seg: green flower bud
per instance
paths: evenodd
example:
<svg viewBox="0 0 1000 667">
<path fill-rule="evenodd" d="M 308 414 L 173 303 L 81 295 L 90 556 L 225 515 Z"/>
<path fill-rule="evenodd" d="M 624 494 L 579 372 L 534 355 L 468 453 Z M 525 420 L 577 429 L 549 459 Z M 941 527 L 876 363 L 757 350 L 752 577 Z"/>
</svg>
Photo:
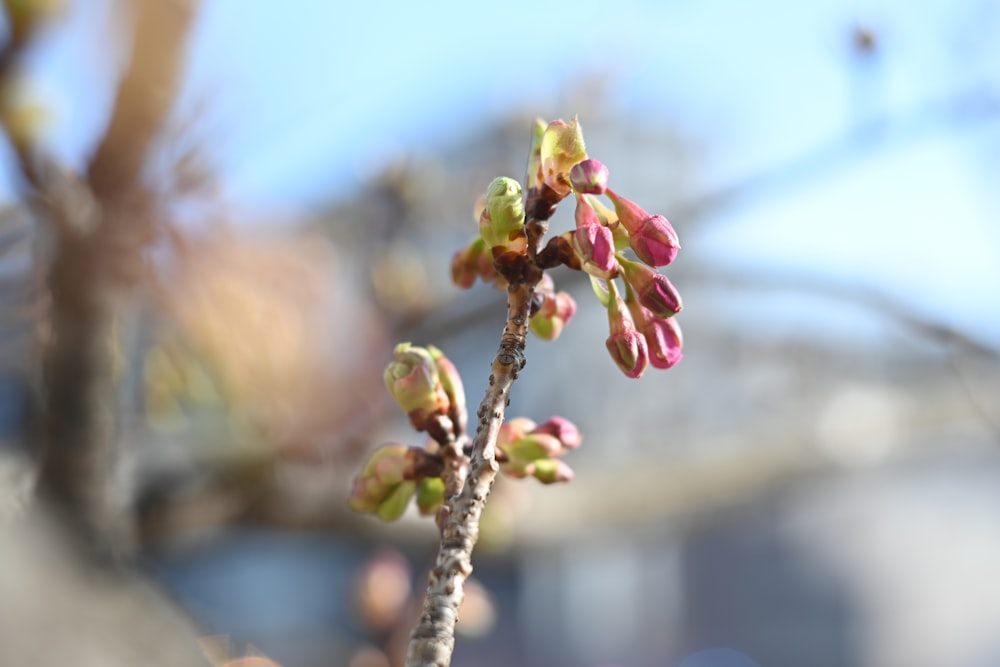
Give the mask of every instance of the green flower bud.
<svg viewBox="0 0 1000 667">
<path fill-rule="evenodd" d="M 416 483 L 412 481 L 404 481 L 393 488 L 393 490 L 384 498 L 375 511 L 376 516 L 385 521 L 394 521 L 401 517 L 414 494 L 416 486 Z"/>
<path fill-rule="evenodd" d="M 557 459 L 541 459 L 534 462 L 533 466 L 532 475 L 537 479 L 544 484 L 550 484 L 560 482 L 567 482 L 572 480 L 574 475 L 573 471 L 564 461 Z"/>
<path fill-rule="evenodd" d="M 587 158 L 586 149 L 581 128 L 575 116 L 569 125 L 561 120 L 554 121 L 548 125 L 541 139 L 540 154 L 543 182 L 562 198 L 571 192 L 569 173 L 575 165 Z"/>
<path fill-rule="evenodd" d="M 500 247 L 505 250 L 520 253 L 526 252 L 527 240 L 524 230 L 525 214 L 520 184 L 514 179 L 506 177 L 498 177 L 491 182 L 487 192 L 486 207 L 480 218 L 480 234 L 490 248 Z"/>
<path fill-rule="evenodd" d="M 435 477 L 433 478 L 426 478 L 417 483 L 416 494 L 416 503 L 420 514 L 424 516 L 433 515 L 443 503 L 444 499 L 445 489 L 444 483 L 442 479 Z"/>
</svg>

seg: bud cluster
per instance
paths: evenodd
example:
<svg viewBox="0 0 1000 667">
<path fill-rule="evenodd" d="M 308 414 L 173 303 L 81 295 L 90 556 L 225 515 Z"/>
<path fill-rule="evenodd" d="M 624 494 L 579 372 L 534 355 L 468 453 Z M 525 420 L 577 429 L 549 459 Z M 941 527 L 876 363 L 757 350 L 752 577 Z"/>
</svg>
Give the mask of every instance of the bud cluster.
<svg viewBox="0 0 1000 667">
<path fill-rule="evenodd" d="M 445 468 L 445 446 L 457 444 L 469 454 L 466 433 L 467 412 L 462 381 L 453 363 L 437 348 L 401 343 L 395 347 L 393 357 L 384 374 L 386 386 L 396 402 L 407 414 L 414 429 L 428 432 L 430 439 L 422 448 L 395 442 L 385 444 L 375 450 L 354 483 L 348 505 L 356 511 L 373 514 L 386 521 L 398 520 L 413 499 L 421 515 L 434 515 L 444 501 L 446 488 L 442 478 Z M 565 419 L 555 417 L 538 426 L 526 419 L 515 419 L 503 426 L 497 447 L 506 473 L 516 477 L 533 476 L 545 483 L 570 480 L 573 472 L 558 457 L 579 445 L 581 438 L 577 428 Z M 575 308 L 571 298 L 563 293 L 555 293 L 550 280 L 540 283 L 542 304 L 532 321 L 532 327 L 541 330 L 539 335 L 554 337 Z"/>
<path fill-rule="evenodd" d="M 649 365 L 663 369 L 673 367 L 682 357 L 683 338 L 674 317 L 682 308 L 681 297 L 666 276 L 655 270 L 673 263 L 680 248 L 678 236 L 665 216 L 650 213 L 608 187 L 609 170 L 601 161 L 588 157 L 579 124 L 575 118 L 571 121 L 536 122 L 528 173 L 528 216 L 547 221 L 559 202 L 572 195 L 575 200 L 575 230 L 551 237 L 536 259 L 543 270 L 561 264 L 588 274 L 603 305 L 608 308 L 610 335 L 605 344 L 615 362 L 628 377 L 639 377 Z M 452 258 L 452 279 L 457 285 L 468 289 L 477 278 L 505 289 L 501 256 L 526 254 L 525 206 L 521 204 L 520 187 L 510 178 L 498 178 L 490 185 L 480 223 L 480 236 Z M 566 292 L 557 292 L 546 274 L 535 290 L 539 307 L 531 320 L 531 330 L 544 340 L 556 339 L 575 311 L 575 303 Z M 624 297 L 619 295 L 616 280 L 624 281 Z M 602 204 L 602 195 L 611 205 Z M 630 250 L 636 259 L 625 256 Z"/>
<path fill-rule="evenodd" d="M 568 481 L 573 478 L 573 471 L 560 457 L 567 452 L 578 447 L 583 438 L 574 424 L 562 417 L 551 417 L 548 421 L 538 425 L 528 418 L 515 418 L 502 425 L 497 443 L 498 459 L 501 463 L 501 471 L 510 477 L 521 478 L 531 476 L 545 484 Z"/>
</svg>

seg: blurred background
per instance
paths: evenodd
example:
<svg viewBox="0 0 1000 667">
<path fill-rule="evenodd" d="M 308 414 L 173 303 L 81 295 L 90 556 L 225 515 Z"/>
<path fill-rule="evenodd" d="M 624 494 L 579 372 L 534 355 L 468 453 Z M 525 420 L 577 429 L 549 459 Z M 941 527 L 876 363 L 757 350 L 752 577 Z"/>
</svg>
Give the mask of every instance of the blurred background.
<svg viewBox="0 0 1000 667">
<path fill-rule="evenodd" d="M 234 0 L 63 0 L 20 55 L 3 93 L 30 102 L 34 147 L 95 185 L 95 160 L 114 137 L 125 90 L 139 90 L 156 120 L 132 175 L 155 203 L 141 272 L 115 302 L 117 449 L 110 483 L 122 499 L 141 573 L 107 587 L 27 521 L 44 396 L 40 386 L 52 243 L 16 150 L 5 148 L 0 219 L 0 441 L 0 520 L 8 525 L 0 543 L 0 663 L 49 666 L 61 655 L 116 666 L 107 646 L 167 642 L 200 635 L 214 665 L 258 654 L 287 667 L 382 667 L 399 663 L 437 538 L 433 523 L 410 514 L 393 526 L 347 511 L 346 491 L 368 452 L 385 441 L 421 442 L 389 402 L 380 376 L 396 340 L 437 345 L 457 364 L 473 407 L 481 397 L 504 320 L 504 295 L 480 284 L 465 293 L 450 284 L 448 261 L 476 232 L 472 205 L 495 175 L 522 176 L 533 118 L 580 117 L 591 155 L 610 165 L 612 188 L 672 221 L 684 248 L 667 272 L 684 297 L 685 358 L 677 367 L 629 381 L 605 353 L 606 315 L 579 274 L 555 271 L 556 286 L 575 295 L 579 312 L 556 343 L 531 340 L 509 412 L 541 421 L 556 413 L 579 424 L 585 443 L 567 458 L 577 478 L 562 487 L 501 480 L 490 500 L 455 653 L 454 665 L 690 667 L 990 667 L 1000 665 L 1000 454 L 1000 3 L 993 0 L 849 1 L 538 3 L 251 3 Z M 138 590 L 165 608 L 166 625 L 130 631 L 136 609 L 121 602 Z M 136 67 L 155 41 L 174 78 Z M 553 229 L 569 229 L 572 211 L 560 210 Z"/>
</svg>

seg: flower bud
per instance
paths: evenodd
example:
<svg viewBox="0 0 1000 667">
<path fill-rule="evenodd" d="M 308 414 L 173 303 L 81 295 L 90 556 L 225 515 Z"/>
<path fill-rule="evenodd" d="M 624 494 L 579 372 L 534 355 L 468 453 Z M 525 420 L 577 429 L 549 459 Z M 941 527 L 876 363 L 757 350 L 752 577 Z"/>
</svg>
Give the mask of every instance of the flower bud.
<svg viewBox="0 0 1000 667">
<path fill-rule="evenodd" d="M 348 503 L 351 508 L 360 512 L 372 513 L 387 521 L 395 520 L 401 516 L 414 492 L 416 486 L 415 482 L 405 479 L 409 464 L 407 453 L 409 448 L 399 443 L 389 443 L 376 450 L 366 464 L 361 474 L 355 481 Z"/>
<path fill-rule="evenodd" d="M 431 425 L 433 418 L 438 415 L 448 415 L 449 399 L 440 379 L 437 365 L 427 349 L 413 346 L 407 342 L 398 344 L 394 350 L 394 361 L 389 364 L 384 374 L 386 386 L 396 402 L 410 418 L 412 426 L 419 431 L 427 430 Z"/>
<path fill-rule="evenodd" d="M 621 265 L 625 279 L 635 291 L 641 304 L 650 310 L 656 317 L 669 318 L 681 311 L 683 307 L 681 298 L 676 289 L 665 276 L 638 262 L 622 261 Z"/>
<path fill-rule="evenodd" d="M 492 257 L 485 246 L 485 242 L 481 237 L 477 237 L 465 248 L 456 252 L 451 260 L 451 277 L 454 284 L 464 289 L 469 289 L 480 275 L 480 258 L 487 254 L 489 258 L 489 264 L 492 268 Z"/>
<path fill-rule="evenodd" d="M 558 416 L 552 416 L 547 421 L 538 425 L 532 430 L 532 434 L 549 434 L 556 438 L 564 449 L 574 449 L 578 447 L 582 441 L 582 436 L 576 426 L 572 422 L 565 418 Z"/>
<path fill-rule="evenodd" d="M 480 233 L 487 246 L 492 249 L 498 247 L 521 254 L 527 250 L 527 238 L 524 231 L 525 215 L 520 183 L 515 180 L 507 177 L 498 177 L 492 181 L 487 191 L 486 206 L 480 218 Z"/>
<path fill-rule="evenodd" d="M 544 274 L 536 289 L 542 300 L 541 308 L 530 318 L 530 330 L 543 340 L 553 340 L 558 337 L 564 327 L 576 312 L 576 304 L 573 298 L 566 292 L 555 293 L 553 281 L 548 274 Z"/>
<path fill-rule="evenodd" d="M 658 317 L 633 299 L 627 299 L 626 303 L 636 323 L 636 328 L 646 339 L 649 355 L 650 363 L 654 368 L 663 369 L 670 368 L 680 361 L 682 357 L 683 339 L 680 327 L 675 317 L 665 318 Z"/>
<path fill-rule="evenodd" d="M 532 127 L 532 138 L 529 153 L 529 160 L 526 172 L 528 180 L 527 185 L 529 189 L 541 187 L 543 180 L 541 157 L 541 146 L 542 138 L 547 128 L 547 124 L 541 118 L 537 118 Z"/>
<path fill-rule="evenodd" d="M 444 502 L 445 488 L 443 480 L 438 477 L 423 478 L 417 483 L 416 490 L 416 502 L 419 513 L 423 516 L 433 515 Z"/>
<path fill-rule="evenodd" d="M 619 220 L 629 233 L 630 245 L 642 261 L 651 266 L 664 266 L 672 262 L 680 249 L 679 241 L 676 233 L 666 218 L 661 215 L 651 215 L 633 202 L 619 196 L 609 188 L 606 193 L 613 203 Z"/>
<path fill-rule="evenodd" d="M 531 473 L 534 477 L 544 484 L 548 484 L 571 481 L 574 476 L 573 470 L 563 461 L 559 459 L 541 459 L 534 462 Z"/>
<path fill-rule="evenodd" d="M 465 433 L 467 424 L 467 413 L 465 391 L 459 374 L 453 363 L 435 346 L 428 346 L 427 350 L 436 365 L 440 382 L 448 399 L 448 415 L 452 422 L 455 436 Z"/>
<path fill-rule="evenodd" d="M 614 290 L 614 283 L 610 282 L 613 299 L 610 304 L 609 313 L 610 336 L 606 341 L 606 346 L 614 362 L 628 377 L 637 378 L 642 375 L 648 364 L 648 351 L 644 337 L 636 329 L 634 323 L 621 298 Z"/>
<path fill-rule="evenodd" d="M 561 199 L 570 193 L 569 174 L 571 168 L 587 157 L 582 131 L 576 117 L 568 124 L 559 119 L 550 123 L 542 136 L 540 148 L 542 179 Z"/>
<path fill-rule="evenodd" d="M 573 189 L 577 194 L 586 194 L 597 195 L 604 194 L 607 188 L 607 183 L 609 175 L 609 170 L 603 163 L 595 159 L 588 158 L 573 166 L 570 172 L 570 182 Z"/>
<path fill-rule="evenodd" d="M 520 459 L 530 461 L 534 461 L 541 458 L 548 458 L 559 455 L 562 451 L 562 444 L 555 436 L 545 433 L 536 433 L 532 432 L 523 437 L 505 445 L 502 449 L 510 459 Z"/>
<path fill-rule="evenodd" d="M 574 251 L 580 259 L 584 271 L 595 277 L 607 280 L 617 275 L 618 268 L 612 231 L 601 224 L 593 208 L 583 196 L 578 196 L 575 216 L 577 229 L 571 233 L 570 239 Z"/>
</svg>

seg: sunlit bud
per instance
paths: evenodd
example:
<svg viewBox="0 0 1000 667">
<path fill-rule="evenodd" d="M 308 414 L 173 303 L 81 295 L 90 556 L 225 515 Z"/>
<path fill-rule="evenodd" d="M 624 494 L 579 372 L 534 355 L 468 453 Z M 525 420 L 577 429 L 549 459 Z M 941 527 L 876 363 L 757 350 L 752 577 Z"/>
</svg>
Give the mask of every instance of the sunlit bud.
<svg viewBox="0 0 1000 667">
<path fill-rule="evenodd" d="M 606 342 L 606 346 L 612 358 L 616 364 L 628 377 L 637 378 L 642 375 L 648 364 L 648 352 L 645 339 L 636 329 L 633 321 L 622 299 L 614 290 L 614 282 L 608 284 L 612 289 L 612 299 L 609 309 L 609 319 L 610 335 Z"/>
<path fill-rule="evenodd" d="M 588 158 L 574 165 L 570 171 L 570 182 L 573 189 L 577 194 L 587 194 L 598 195 L 606 193 L 609 171 L 603 163 L 595 159 Z"/>
<path fill-rule="evenodd" d="M 508 251 L 520 253 L 526 252 L 527 238 L 524 231 L 525 215 L 520 185 L 516 180 L 506 177 L 498 177 L 491 182 L 487 191 L 486 207 L 480 218 L 480 233 L 489 248 L 501 247 Z"/>
<path fill-rule="evenodd" d="M 454 426 L 456 436 L 465 433 L 467 424 L 467 413 L 465 391 L 459 374 L 453 363 L 437 348 L 433 346 L 428 346 L 427 350 L 436 365 L 440 382 L 448 399 L 449 406 L 448 415 Z"/>
<path fill-rule="evenodd" d="M 569 173 L 572 167 L 586 158 L 586 150 L 581 128 L 576 117 L 568 124 L 561 120 L 550 122 L 541 139 L 540 156 L 543 182 L 562 198 L 570 193 Z"/>
<path fill-rule="evenodd" d="M 417 483 L 416 492 L 416 503 L 418 510 L 421 515 L 426 516 L 434 514 L 442 504 L 444 500 L 445 488 L 443 480 L 439 477 L 423 478 Z"/>
<path fill-rule="evenodd" d="M 538 118 L 533 125 L 532 130 L 532 137 L 529 155 L 529 160 L 526 172 L 529 181 L 527 185 L 529 188 L 537 188 L 541 186 L 543 179 L 541 159 L 541 142 L 547 126 L 544 120 Z"/>
<path fill-rule="evenodd" d="M 397 403 L 410 418 L 412 425 L 419 431 L 428 429 L 434 415 L 447 415 L 449 406 L 449 400 L 439 376 L 437 365 L 427 349 L 413 346 L 407 342 L 398 344 L 394 350 L 394 361 L 389 364 L 384 374 L 386 386 Z"/>
<path fill-rule="evenodd" d="M 676 289 L 665 276 L 638 262 L 622 261 L 621 265 L 625 279 L 635 291 L 641 304 L 650 310 L 656 317 L 669 318 L 681 311 L 683 307 L 681 298 Z"/>
<path fill-rule="evenodd" d="M 589 274 L 602 279 L 609 279 L 617 275 L 618 265 L 615 255 L 614 241 L 611 230 L 601 224 L 593 208 L 583 196 L 578 196 L 575 215 L 576 229 L 571 234 L 570 241 L 575 252 L 581 261 L 583 270 Z"/>
<path fill-rule="evenodd" d="M 630 295 L 626 302 L 636 324 L 636 328 L 646 339 L 650 363 L 654 368 L 663 369 L 670 368 L 680 361 L 682 357 L 683 339 L 680 327 L 675 317 L 666 318 L 658 317 L 640 304 Z"/>
<path fill-rule="evenodd" d="M 452 259 L 451 266 L 451 277 L 454 284 L 464 289 L 470 288 L 481 274 L 480 268 L 481 258 L 486 256 L 490 267 L 492 267 L 492 258 L 482 237 L 478 237 L 465 248 L 456 252 Z"/>
<path fill-rule="evenodd" d="M 582 441 L 582 436 L 575 424 L 565 418 L 558 416 L 553 416 L 546 421 L 538 425 L 533 429 L 532 434 L 539 434 L 544 433 L 554 436 L 561 444 L 564 449 L 574 449 L 578 447 Z"/>
<path fill-rule="evenodd" d="M 544 340 L 553 340 L 558 337 L 564 327 L 576 312 L 576 301 L 566 292 L 554 292 L 554 286 L 551 278 L 548 274 L 544 274 L 536 289 L 536 293 L 541 296 L 541 308 L 531 317 L 530 324 L 531 331 L 540 338 Z"/>
<path fill-rule="evenodd" d="M 680 249 L 679 241 L 676 233 L 667 219 L 661 215 L 651 215 L 633 202 L 619 196 L 609 188 L 605 194 L 613 201 L 618 218 L 630 234 L 630 245 L 642 261 L 651 266 L 664 266 L 672 262 Z"/>
<path fill-rule="evenodd" d="M 531 473 L 534 477 L 544 484 L 548 484 L 571 481 L 574 476 L 573 470 L 561 459 L 541 459 L 534 462 Z"/>
</svg>

